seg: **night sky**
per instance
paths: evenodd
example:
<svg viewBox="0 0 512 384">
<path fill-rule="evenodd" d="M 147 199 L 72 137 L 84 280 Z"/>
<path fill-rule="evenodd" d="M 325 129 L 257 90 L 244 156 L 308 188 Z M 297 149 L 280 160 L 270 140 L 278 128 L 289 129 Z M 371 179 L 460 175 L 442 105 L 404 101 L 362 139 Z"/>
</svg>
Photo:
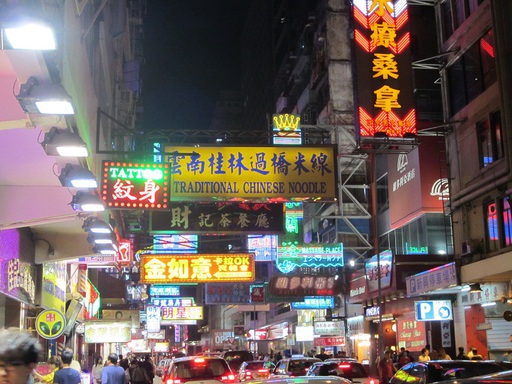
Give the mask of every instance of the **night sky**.
<svg viewBox="0 0 512 384">
<path fill-rule="evenodd" d="M 144 26 L 144 44 L 145 64 L 142 71 L 143 80 L 144 120 L 144 131 L 154 130 L 185 129 L 202 130 L 208 127 L 220 90 L 240 90 L 240 37 L 250 0 L 147 0 L 148 11 Z"/>
</svg>

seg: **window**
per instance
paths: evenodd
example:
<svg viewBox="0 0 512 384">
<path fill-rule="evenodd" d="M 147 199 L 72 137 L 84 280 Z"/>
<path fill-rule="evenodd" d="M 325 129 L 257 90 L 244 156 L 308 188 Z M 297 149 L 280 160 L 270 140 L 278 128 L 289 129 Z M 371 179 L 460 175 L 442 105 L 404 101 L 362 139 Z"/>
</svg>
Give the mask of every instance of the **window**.
<svg viewBox="0 0 512 384">
<path fill-rule="evenodd" d="M 487 251 L 491 252 L 499 250 L 501 248 L 512 245 L 512 216 L 511 197 L 508 196 L 484 203 L 486 227 L 486 239 Z"/>
<path fill-rule="evenodd" d="M 480 166 L 483 168 L 503 157 L 503 144 L 501 120 L 501 114 L 499 110 L 491 114 L 488 118 L 482 121 L 477 124 L 477 129 L 479 149 L 480 159 Z"/>
<path fill-rule="evenodd" d="M 466 51 L 454 64 L 449 67 L 447 72 L 448 78 L 450 105 L 452 114 L 455 114 L 478 96 L 492 84 L 496 81 L 496 72 L 492 31 L 490 30 Z"/>
</svg>

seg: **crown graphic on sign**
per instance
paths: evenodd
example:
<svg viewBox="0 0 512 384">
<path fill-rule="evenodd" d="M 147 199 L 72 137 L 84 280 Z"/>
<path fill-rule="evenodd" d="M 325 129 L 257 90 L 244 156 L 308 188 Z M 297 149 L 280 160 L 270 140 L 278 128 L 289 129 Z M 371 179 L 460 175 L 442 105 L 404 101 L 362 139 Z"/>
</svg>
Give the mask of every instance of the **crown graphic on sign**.
<svg viewBox="0 0 512 384">
<path fill-rule="evenodd" d="M 298 129 L 300 122 L 300 116 L 296 115 L 286 114 L 282 114 L 278 115 L 274 115 L 273 119 L 274 123 L 274 126 L 280 130 L 294 130 Z"/>
</svg>

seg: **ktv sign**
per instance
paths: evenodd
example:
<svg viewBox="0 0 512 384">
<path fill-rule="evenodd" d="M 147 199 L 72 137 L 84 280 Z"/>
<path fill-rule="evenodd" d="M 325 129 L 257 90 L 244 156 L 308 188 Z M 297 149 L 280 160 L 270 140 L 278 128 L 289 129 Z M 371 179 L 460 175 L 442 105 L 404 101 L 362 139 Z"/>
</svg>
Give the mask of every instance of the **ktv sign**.
<svg viewBox="0 0 512 384">
<path fill-rule="evenodd" d="M 453 320 L 453 314 L 451 301 L 445 300 L 433 300 L 431 301 L 415 301 L 415 312 L 417 321 L 440 321 Z"/>
</svg>

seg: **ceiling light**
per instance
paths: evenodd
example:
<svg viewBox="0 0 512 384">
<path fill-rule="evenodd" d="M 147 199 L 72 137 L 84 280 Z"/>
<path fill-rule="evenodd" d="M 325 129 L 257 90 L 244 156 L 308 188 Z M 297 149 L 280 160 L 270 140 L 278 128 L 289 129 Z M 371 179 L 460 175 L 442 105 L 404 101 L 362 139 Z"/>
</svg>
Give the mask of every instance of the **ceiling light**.
<svg viewBox="0 0 512 384">
<path fill-rule="evenodd" d="M 70 204 L 75 211 L 94 212 L 101 212 L 105 210 L 105 206 L 104 206 L 103 202 L 99 196 L 79 191 L 76 195 L 74 195 Z"/>
<path fill-rule="evenodd" d="M 86 231 L 93 233 L 98 233 L 109 234 L 113 233 L 112 227 L 108 224 L 103 221 L 98 219 L 94 217 L 89 217 L 91 218 L 86 219 L 82 228 Z"/>
<path fill-rule="evenodd" d="M 41 143 L 47 155 L 53 156 L 76 157 L 88 157 L 88 152 L 87 146 L 86 144 L 79 135 L 66 129 L 59 129 L 56 127 L 52 127 L 49 132 L 45 134 L 43 142 Z"/>
<path fill-rule="evenodd" d="M 55 36 L 52 28 L 46 25 L 33 23 L 21 24 L 16 25 L 12 25 L 4 27 L 4 33 L 10 48 L 15 49 L 47 50 L 55 50 L 57 47 Z"/>
<path fill-rule="evenodd" d="M 479 283 L 473 283 L 475 284 L 470 284 L 470 288 L 469 292 L 471 293 L 475 293 L 482 292 L 482 291 L 481 287 Z"/>
<path fill-rule="evenodd" d="M 113 255 L 117 254 L 117 250 L 115 245 L 113 244 L 98 244 L 94 246 L 93 251 L 95 253 L 99 253 L 103 255 Z"/>
<path fill-rule="evenodd" d="M 496 304 L 496 302 L 489 302 L 485 303 L 483 303 L 482 302 L 481 307 L 486 307 L 495 306 Z"/>
<path fill-rule="evenodd" d="M 40 84 L 35 77 L 30 77 L 25 84 L 22 84 L 20 88 L 20 92 L 16 97 L 24 112 L 35 114 L 35 113 L 46 114 L 67 115 L 74 114 L 74 109 L 72 103 L 72 99 L 61 84 L 56 84 L 52 83 L 46 84 Z"/>
<path fill-rule="evenodd" d="M 73 165 L 68 163 L 61 172 L 59 179 L 61 183 L 64 187 L 85 188 L 97 188 L 97 182 L 95 177 L 90 170 L 89 170 L 77 165 Z"/>
<path fill-rule="evenodd" d="M 114 240 L 111 232 L 110 234 L 104 233 L 90 233 L 88 237 L 88 242 L 91 243 L 104 245 L 102 244 L 114 244 Z"/>
</svg>

